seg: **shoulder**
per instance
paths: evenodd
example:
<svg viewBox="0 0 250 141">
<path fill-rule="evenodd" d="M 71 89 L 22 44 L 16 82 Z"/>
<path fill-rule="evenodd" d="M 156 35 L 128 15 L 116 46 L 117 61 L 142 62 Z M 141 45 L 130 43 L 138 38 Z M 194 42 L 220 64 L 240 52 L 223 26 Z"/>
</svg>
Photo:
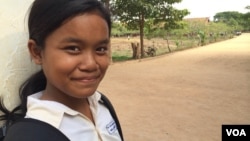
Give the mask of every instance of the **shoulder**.
<svg viewBox="0 0 250 141">
<path fill-rule="evenodd" d="M 38 120 L 26 118 L 15 123 L 8 128 L 6 136 L 4 140 L 5 141 L 44 141 L 44 140 L 48 141 L 53 140 L 53 141 L 57 140 L 64 141 L 69 141 L 69 139 L 62 133 L 59 130 L 52 126 L 44 122 Z"/>
</svg>

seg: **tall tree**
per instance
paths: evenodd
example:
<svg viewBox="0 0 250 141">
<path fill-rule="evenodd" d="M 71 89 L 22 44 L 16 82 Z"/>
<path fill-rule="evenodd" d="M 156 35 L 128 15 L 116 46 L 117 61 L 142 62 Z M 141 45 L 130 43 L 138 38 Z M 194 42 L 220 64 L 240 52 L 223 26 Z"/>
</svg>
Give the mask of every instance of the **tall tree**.
<svg viewBox="0 0 250 141">
<path fill-rule="evenodd" d="M 214 17 L 215 22 L 221 22 L 227 24 L 229 26 L 233 27 L 235 31 L 236 30 L 240 30 L 244 27 L 246 30 L 249 24 L 248 21 L 249 23 L 249 19 L 246 12 L 246 14 L 243 14 L 236 11 L 226 11 L 224 12 L 216 13 L 216 15 Z"/>
<path fill-rule="evenodd" d="M 119 21 L 126 24 L 129 29 L 139 29 L 140 33 L 141 58 L 142 57 L 143 58 L 145 54 L 144 51 L 144 45 L 143 41 L 144 35 L 144 30 L 145 22 L 152 19 L 154 24 L 161 22 L 167 22 L 169 27 L 170 26 L 174 26 L 171 24 L 175 24 L 177 20 L 178 21 L 183 20 L 181 19 L 189 13 L 186 9 L 182 10 L 178 10 L 173 7 L 174 2 L 175 3 L 179 3 L 183 0 L 114 0 L 110 3 L 112 3 L 112 7 L 113 15 L 117 17 Z"/>
<path fill-rule="evenodd" d="M 243 26 L 245 31 L 250 31 L 250 23 L 249 25 L 250 21 L 250 12 L 248 12 L 244 14 L 243 17 L 244 22 L 243 22 L 242 26 Z"/>
<path fill-rule="evenodd" d="M 214 20 L 217 21 L 226 23 L 228 21 L 232 18 L 235 20 L 240 21 L 242 18 L 243 14 L 236 11 L 227 11 L 223 12 L 216 13 L 215 17 L 214 15 Z"/>
</svg>

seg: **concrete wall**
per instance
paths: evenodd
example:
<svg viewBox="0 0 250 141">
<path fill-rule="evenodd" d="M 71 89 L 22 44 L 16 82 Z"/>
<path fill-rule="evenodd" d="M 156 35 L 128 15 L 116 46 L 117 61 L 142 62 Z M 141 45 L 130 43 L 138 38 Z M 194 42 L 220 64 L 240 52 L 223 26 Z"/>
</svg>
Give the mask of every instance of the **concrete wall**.
<svg viewBox="0 0 250 141">
<path fill-rule="evenodd" d="M 0 0 L 0 59 L 0 95 L 4 98 L 4 102 L 7 108 L 12 109 L 18 104 L 19 100 L 18 90 L 20 85 L 26 78 L 39 69 L 39 66 L 34 65 L 31 60 L 27 48 L 27 38 L 28 40 L 27 26 L 28 10 L 33 0 Z"/>
</svg>

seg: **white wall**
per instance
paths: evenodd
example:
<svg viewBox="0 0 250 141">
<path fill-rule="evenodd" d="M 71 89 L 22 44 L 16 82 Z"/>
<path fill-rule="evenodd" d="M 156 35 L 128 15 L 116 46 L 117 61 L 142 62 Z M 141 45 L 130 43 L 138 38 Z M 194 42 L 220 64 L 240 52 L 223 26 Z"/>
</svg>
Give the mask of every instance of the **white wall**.
<svg viewBox="0 0 250 141">
<path fill-rule="evenodd" d="M 25 19 L 27 20 L 28 14 L 28 10 L 33 0 L 0 0 L 0 95 L 4 98 L 4 102 L 7 108 L 12 109 L 17 105 L 19 101 L 19 97 L 18 90 L 21 83 L 29 76 L 38 69 L 38 66 L 35 66 L 31 61 L 27 48 L 27 41 L 28 37 L 27 30 L 27 23 Z"/>
</svg>

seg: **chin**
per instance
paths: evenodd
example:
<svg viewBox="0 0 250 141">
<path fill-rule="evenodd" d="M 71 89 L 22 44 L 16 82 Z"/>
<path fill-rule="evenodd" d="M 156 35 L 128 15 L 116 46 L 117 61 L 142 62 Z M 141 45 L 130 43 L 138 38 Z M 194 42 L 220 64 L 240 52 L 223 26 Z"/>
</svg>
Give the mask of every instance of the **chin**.
<svg viewBox="0 0 250 141">
<path fill-rule="evenodd" d="M 82 98 L 86 98 L 93 95 L 96 91 L 97 90 L 86 90 L 88 91 L 84 90 L 86 91 L 78 92 L 72 95 L 71 93 L 72 98 L 73 97 L 81 99 Z"/>
</svg>

